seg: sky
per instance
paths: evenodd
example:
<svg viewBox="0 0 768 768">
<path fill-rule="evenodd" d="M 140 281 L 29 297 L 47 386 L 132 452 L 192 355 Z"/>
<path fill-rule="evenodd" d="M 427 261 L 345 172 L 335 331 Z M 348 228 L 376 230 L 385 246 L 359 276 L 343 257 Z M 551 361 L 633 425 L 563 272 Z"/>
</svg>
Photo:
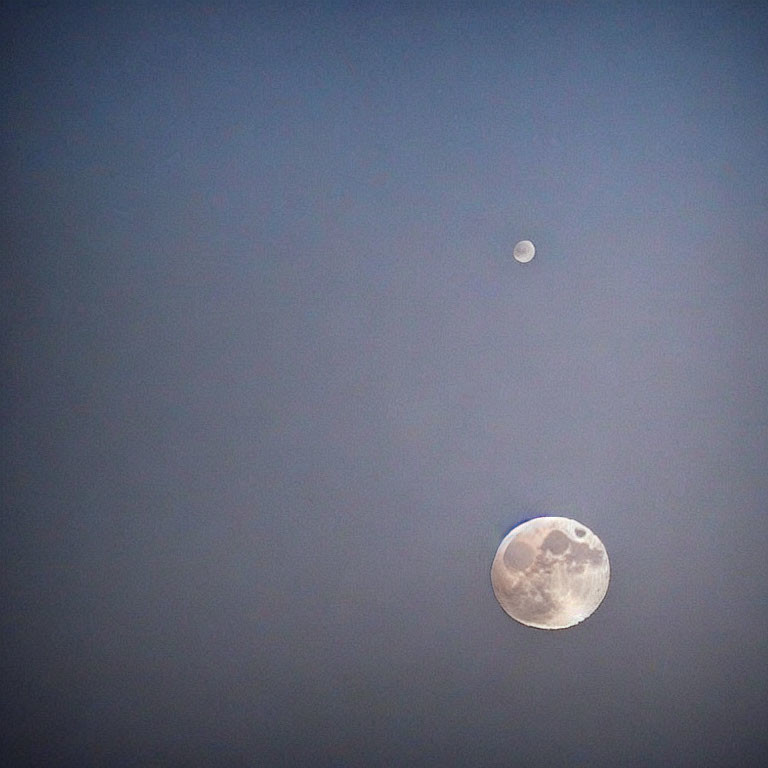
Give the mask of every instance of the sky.
<svg viewBox="0 0 768 768">
<path fill-rule="evenodd" d="M 0 762 L 7 767 L 290 766 L 752 766 L 768 753 L 768 27 L 768 8 L 756 2 L 644 2 L 374 3 L 19 2 L 2 12 L 1 224 L 2 432 Z M 586 622 L 560 632 L 526 628 L 503 613 L 491 590 L 490 566 L 500 540 L 520 520 L 547 514 L 575 518 L 601 537 L 611 562 L 611 582 L 604 602 Z M 537 257 L 523 266 L 511 257 L 520 239 L 533 240 Z"/>
</svg>

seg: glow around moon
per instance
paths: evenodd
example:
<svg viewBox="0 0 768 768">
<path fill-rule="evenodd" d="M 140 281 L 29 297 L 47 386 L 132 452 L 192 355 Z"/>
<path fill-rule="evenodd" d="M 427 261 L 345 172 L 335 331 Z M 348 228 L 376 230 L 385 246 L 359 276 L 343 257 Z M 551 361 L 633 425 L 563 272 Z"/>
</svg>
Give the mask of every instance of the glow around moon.
<svg viewBox="0 0 768 768">
<path fill-rule="evenodd" d="M 524 625 L 542 629 L 561 629 L 574 626 L 590 616 L 601 603 L 608 589 L 610 574 L 609 560 L 604 545 L 592 531 L 577 521 L 568 518 L 551 516 L 535 518 L 517 526 L 504 538 L 499 546 L 491 568 L 491 580 L 495 595 L 505 613 Z"/>
<path fill-rule="evenodd" d="M 514 246 L 513 255 L 515 260 L 521 263 L 527 263 L 531 261 L 535 254 L 535 246 L 530 240 L 521 240 Z"/>
</svg>

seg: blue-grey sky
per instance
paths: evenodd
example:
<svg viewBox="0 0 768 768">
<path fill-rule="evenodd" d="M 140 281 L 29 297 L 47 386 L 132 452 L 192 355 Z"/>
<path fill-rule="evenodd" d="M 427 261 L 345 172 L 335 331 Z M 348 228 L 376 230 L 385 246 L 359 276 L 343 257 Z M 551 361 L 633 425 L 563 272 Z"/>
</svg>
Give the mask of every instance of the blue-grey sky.
<svg viewBox="0 0 768 768">
<path fill-rule="evenodd" d="M 10 766 L 666 766 L 757 766 L 768 750 L 768 517 L 768 10 L 754 3 L 644 2 L 423 3 L 18 3 L 3 16 L 2 125 L 2 679 L 2 764 Z M 612 581 L 605 601 L 589 621 L 553 633 L 523 627 L 504 615 L 491 592 L 489 568 L 499 541 L 518 520 L 546 513 L 575 517 L 601 536 L 611 559 Z M 511 259 L 516 240 L 534 240 L 537 257 L 525 266 Z"/>
</svg>

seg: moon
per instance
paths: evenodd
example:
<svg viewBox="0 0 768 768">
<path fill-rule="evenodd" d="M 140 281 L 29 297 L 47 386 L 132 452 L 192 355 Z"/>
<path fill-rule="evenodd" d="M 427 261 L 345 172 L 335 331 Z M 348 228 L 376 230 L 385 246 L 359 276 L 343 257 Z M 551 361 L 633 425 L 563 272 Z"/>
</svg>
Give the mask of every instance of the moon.
<svg viewBox="0 0 768 768">
<path fill-rule="evenodd" d="M 607 593 L 610 576 L 610 566 L 606 550 L 600 539 L 585 525 L 566 517 L 546 516 L 529 520 L 513 528 L 500 543 L 491 567 L 491 580 L 494 593 L 503 610 L 512 618 L 527 626 L 542 629 L 564 629 L 578 624 L 595 612 Z"/>
<path fill-rule="evenodd" d="M 516 260 L 521 263 L 527 263 L 531 261 L 535 254 L 535 245 L 529 240 L 521 240 L 514 246 L 513 255 Z"/>
</svg>

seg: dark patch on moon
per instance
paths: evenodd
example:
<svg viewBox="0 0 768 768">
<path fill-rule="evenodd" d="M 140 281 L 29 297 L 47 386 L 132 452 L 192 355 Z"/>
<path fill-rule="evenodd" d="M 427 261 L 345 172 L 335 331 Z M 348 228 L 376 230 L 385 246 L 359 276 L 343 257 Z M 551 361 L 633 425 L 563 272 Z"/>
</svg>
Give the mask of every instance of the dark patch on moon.
<svg viewBox="0 0 768 768">
<path fill-rule="evenodd" d="M 535 554 L 533 548 L 525 542 L 513 540 L 507 547 L 503 556 L 503 560 L 506 567 L 513 570 L 523 570 L 529 566 L 534 560 Z"/>
<path fill-rule="evenodd" d="M 586 533 L 585 529 L 581 528 L 577 528 L 575 531 L 575 535 L 580 538 L 585 536 Z"/>
<path fill-rule="evenodd" d="M 504 591 L 520 616 L 527 621 L 534 621 L 545 622 L 555 614 L 558 609 L 558 604 L 550 592 L 538 584 L 531 582 L 523 582 L 511 588 L 505 588 Z"/>
<path fill-rule="evenodd" d="M 598 565 L 602 563 L 605 556 L 604 550 L 590 547 L 588 544 L 579 542 L 572 542 L 572 549 L 568 559 L 572 563 Z"/>
<path fill-rule="evenodd" d="M 549 551 L 556 555 L 562 554 L 568 547 L 571 541 L 565 533 L 559 530 L 552 530 L 546 537 L 542 543 L 541 549 Z"/>
</svg>

